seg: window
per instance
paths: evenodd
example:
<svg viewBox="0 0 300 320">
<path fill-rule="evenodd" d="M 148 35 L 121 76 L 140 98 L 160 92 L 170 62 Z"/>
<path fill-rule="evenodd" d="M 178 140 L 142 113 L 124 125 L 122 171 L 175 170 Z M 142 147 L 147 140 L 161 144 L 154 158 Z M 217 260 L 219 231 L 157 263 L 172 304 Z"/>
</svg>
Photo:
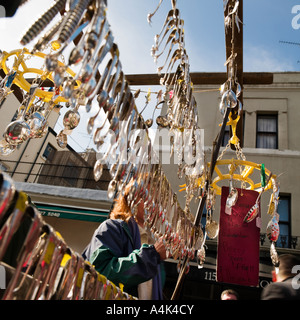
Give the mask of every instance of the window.
<svg viewBox="0 0 300 320">
<path fill-rule="evenodd" d="M 279 222 L 280 234 L 276 244 L 277 247 L 287 248 L 290 247 L 291 243 L 291 236 L 290 229 L 291 231 L 290 216 L 290 205 L 291 199 L 290 195 L 280 195 L 279 198 L 279 202 L 278 206 L 277 211 L 279 215 Z"/>
<path fill-rule="evenodd" d="M 49 142 L 48 145 L 46 147 L 42 156 L 43 158 L 48 160 L 50 161 L 52 160 L 56 150 L 56 148 L 54 148 Z"/>
<path fill-rule="evenodd" d="M 258 148 L 277 149 L 278 147 L 278 115 L 276 114 L 257 114 L 257 128 L 256 143 L 256 147 Z"/>
</svg>

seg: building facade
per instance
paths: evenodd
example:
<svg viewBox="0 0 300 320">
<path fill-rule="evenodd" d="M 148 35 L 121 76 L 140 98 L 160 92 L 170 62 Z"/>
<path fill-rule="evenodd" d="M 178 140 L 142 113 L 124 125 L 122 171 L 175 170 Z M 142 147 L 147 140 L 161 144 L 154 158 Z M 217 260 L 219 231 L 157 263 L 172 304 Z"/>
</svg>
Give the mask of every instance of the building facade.
<svg viewBox="0 0 300 320">
<path fill-rule="evenodd" d="M 272 74 L 272 81 L 268 84 L 245 84 L 243 94 L 243 131 L 244 135 L 242 151 L 247 161 L 262 164 L 275 175 L 280 184 L 280 194 L 278 210 L 279 215 L 280 235 L 276 244 L 277 254 L 290 253 L 300 256 L 300 217 L 299 213 L 300 199 L 299 177 L 300 153 L 299 127 L 300 111 L 299 105 L 300 93 L 300 74 L 292 72 Z M 233 288 L 240 292 L 241 299 L 259 299 L 262 288 L 272 281 L 271 277 L 272 265 L 270 257 L 270 242 L 266 236 L 266 226 L 271 217 L 267 214 L 270 197 L 272 190 L 268 190 L 261 196 L 261 214 L 262 222 L 261 226 L 260 245 L 259 287 L 255 288 L 246 287 L 217 282 L 216 277 L 217 251 L 217 239 L 206 241 L 207 249 L 206 253 L 207 257 L 203 269 L 198 269 L 196 263 L 191 265 L 189 274 L 185 278 L 181 291 L 181 298 L 220 299 L 220 294 L 224 289 Z M 219 110 L 220 96 L 219 85 L 213 84 L 194 84 L 194 94 L 198 107 L 199 127 L 204 130 L 204 142 L 206 159 L 210 160 L 213 143 L 219 132 L 223 117 Z M 164 164 L 164 170 L 173 187 L 174 191 L 179 190 L 179 186 L 185 183 L 184 179 L 179 179 L 174 173 L 174 167 Z M 227 126 L 219 155 L 224 159 L 236 158 L 236 152 L 230 148 L 225 149 L 230 135 L 228 126 Z M 221 197 L 217 196 L 213 216 L 215 220 L 219 222 Z M 168 274 L 176 274 L 176 264 L 168 265 Z M 155 147 L 163 153 L 169 153 L 168 147 L 160 145 Z M 178 192 L 178 197 L 183 207 L 185 202 L 184 192 Z M 191 207 L 192 213 L 196 213 L 198 203 L 194 202 Z M 175 287 L 174 277 L 169 279 L 169 285 Z M 229 180 L 222 184 L 229 186 Z M 235 187 L 240 187 L 239 181 Z M 205 219 L 201 225 L 205 226 Z M 161 110 L 163 115 L 165 110 Z"/>
<path fill-rule="evenodd" d="M 0 158 L 1 167 L 17 182 L 19 188 L 27 192 L 39 208 L 47 222 L 60 232 L 70 246 L 80 252 L 88 242 L 95 229 L 108 215 L 112 202 L 107 196 L 106 190 L 110 175 L 105 176 L 101 186 L 92 181 L 92 163 L 96 158 L 86 159 L 70 151 L 58 151 L 54 132 L 50 131 L 44 138 L 31 140 L 24 143 L 11 155 Z M 242 151 L 247 160 L 259 164 L 264 164 L 267 169 L 277 176 L 280 183 L 280 201 L 279 208 L 281 233 L 276 245 L 279 254 L 288 252 L 300 255 L 300 217 L 298 210 L 300 203 L 299 173 L 300 155 L 299 125 L 300 113 L 299 103 L 300 93 L 300 73 L 274 73 L 270 84 L 245 84 L 243 93 L 244 123 L 243 129 L 244 137 Z M 234 286 L 216 281 L 216 266 L 217 240 L 208 239 L 206 257 L 204 268 L 198 270 L 196 261 L 190 261 L 190 271 L 183 282 L 180 299 L 219 299 L 222 290 Z M 219 131 L 222 118 L 219 108 L 220 96 L 219 89 L 221 82 L 215 81 L 211 85 L 209 81 L 202 84 L 194 83 L 194 95 L 198 104 L 199 126 L 204 131 L 204 147 L 206 159 L 210 159 L 213 143 Z M 261 198 L 261 214 L 262 218 L 260 246 L 260 275 L 259 287 L 252 288 L 238 287 L 242 299 L 247 298 L 258 299 L 262 288 L 270 282 L 272 267 L 269 250 L 270 244 L 266 236 L 266 228 L 269 218 L 267 214 L 269 199 L 271 192 L 267 191 Z M 10 95 L 0 109 L 1 118 L 0 129 L 3 133 L 6 125 L 11 121 L 20 102 L 15 96 Z M 185 203 L 185 193 L 177 191 L 185 181 L 174 174 L 177 165 L 171 162 L 163 164 L 163 169 L 177 195 L 182 208 Z M 166 273 L 165 298 L 170 299 L 178 277 L 176 260 L 168 259 L 165 264 Z M 225 149 L 230 134 L 226 133 L 220 153 L 224 152 L 223 158 L 236 158 L 235 150 Z M 214 219 L 219 221 L 220 197 L 217 197 L 214 210 Z M 49 121 L 50 128 L 54 126 L 59 116 L 59 109 L 57 108 Z M 154 145 L 162 154 L 170 152 L 167 145 Z M 195 201 L 191 205 L 190 211 L 195 214 L 199 203 Z M 212 73 L 208 79 L 214 78 Z M 166 111 L 163 107 L 162 114 Z M 57 180 L 58 176 L 63 179 Z"/>
</svg>

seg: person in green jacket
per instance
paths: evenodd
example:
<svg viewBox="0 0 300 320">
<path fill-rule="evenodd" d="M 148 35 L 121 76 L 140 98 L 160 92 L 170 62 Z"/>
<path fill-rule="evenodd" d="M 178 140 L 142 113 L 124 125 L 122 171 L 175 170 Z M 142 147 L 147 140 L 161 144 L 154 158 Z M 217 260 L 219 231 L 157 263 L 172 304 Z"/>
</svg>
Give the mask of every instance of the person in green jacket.
<svg viewBox="0 0 300 320">
<path fill-rule="evenodd" d="M 151 300 L 163 300 L 160 266 L 161 262 L 166 259 L 166 250 L 161 238 L 152 245 L 146 244 L 141 244 L 140 234 L 138 224 L 143 225 L 144 209 L 143 201 L 141 198 L 137 208 L 136 221 L 128 204 L 127 198 L 130 188 L 126 187 L 124 195 L 120 193 L 115 202 L 113 209 L 110 213 L 110 217 L 99 226 L 94 233 L 90 242 L 82 254 L 85 260 L 89 261 L 99 273 L 105 276 L 116 285 L 124 285 L 124 291 L 134 296 L 138 297 L 138 285 L 152 279 L 152 289 Z"/>
</svg>

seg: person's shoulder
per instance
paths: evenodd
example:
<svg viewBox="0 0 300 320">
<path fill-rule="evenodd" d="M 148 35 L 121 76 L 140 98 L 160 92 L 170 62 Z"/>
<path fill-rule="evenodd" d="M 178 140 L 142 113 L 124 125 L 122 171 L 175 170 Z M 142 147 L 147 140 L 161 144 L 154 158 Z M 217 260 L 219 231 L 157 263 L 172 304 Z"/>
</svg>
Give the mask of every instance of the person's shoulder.
<svg viewBox="0 0 300 320">
<path fill-rule="evenodd" d="M 107 219 L 100 224 L 102 225 L 110 225 L 108 226 L 112 225 L 115 226 L 120 225 L 126 222 L 120 219 Z"/>
<path fill-rule="evenodd" d="M 292 287 L 290 282 L 272 282 L 274 283 L 270 283 L 266 288 L 265 287 L 262 293 L 262 300 L 266 300 L 291 299 L 295 293 L 294 291 L 295 291 Z"/>
<path fill-rule="evenodd" d="M 122 226 L 125 222 L 123 220 L 119 219 L 107 219 L 101 223 L 99 227 L 99 231 L 104 232 L 102 231 L 115 230 L 121 230 L 122 228 Z"/>
</svg>

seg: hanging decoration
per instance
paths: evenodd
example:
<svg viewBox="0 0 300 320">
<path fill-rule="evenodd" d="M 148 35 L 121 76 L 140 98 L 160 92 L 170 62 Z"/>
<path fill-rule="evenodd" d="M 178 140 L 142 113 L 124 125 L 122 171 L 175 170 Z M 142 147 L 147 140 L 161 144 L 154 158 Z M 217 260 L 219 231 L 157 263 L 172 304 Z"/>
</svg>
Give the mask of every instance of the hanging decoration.
<svg viewBox="0 0 300 320">
<path fill-rule="evenodd" d="M 122 283 L 117 286 L 95 270 L 92 265 L 69 247 L 59 233 L 48 224 L 44 222 L 40 213 L 30 201 L 26 193 L 16 190 L 14 183 L 9 176 L 4 173 L 0 173 L 1 189 L 0 210 L 0 266 L 6 270 L 6 274 L 11 275 L 5 289 L 1 293 L 1 300 L 136 300 L 137 298 L 122 291 Z"/>
<path fill-rule="evenodd" d="M 29 42 L 36 40 L 31 49 L 23 49 L 23 54 L 29 57 L 25 61 L 29 60 L 34 56 L 42 56 L 44 63 L 41 69 L 36 71 L 37 77 L 29 86 L 22 110 L 28 110 L 35 100 L 43 98 L 46 93 L 39 88 L 45 78 L 52 81 L 55 95 L 47 95 L 47 103 L 53 106 L 58 95 L 68 103 L 70 109 L 65 115 L 63 120 L 64 128 L 57 136 L 58 145 L 63 148 L 67 143 L 67 138 L 80 122 L 79 107 L 84 105 L 86 112 L 90 112 L 92 104 L 98 104 L 97 112 L 89 118 L 87 128 L 88 133 L 93 135 L 93 140 L 99 152 L 94 167 L 94 175 L 96 182 L 101 178 L 104 166 L 109 164 L 109 170 L 112 178 L 107 190 L 108 198 L 114 198 L 118 192 L 124 192 L 125 187 L 130 181 L 134 181 L 128 197 L 134 214 L 138 199 L 137 195 L 142 196 L 145 204 L 145 216 L 146 226 L 155 239 L 163 236 L 167 250 L 179 263 L 187 256 L 193 257 L 196 240 L 193 235 L 193 217 L 189 211 L 182 210 L 175 194 L 163 171 L 157 155 L 154 152 L 148 132 L 148 127 L 137 108 L 135 102 L 139 92 L 133 94 L 122 70 L 119 50 L 116 44 L 106 16 L 106 2 L 102 0 L 90 0 L 68 1 L 57 0 L 54 5 L 35 22 L 25 33 L 21 41 L 22 44 L 28 46 Z M 184 110 L 179 110 L 182 125 L 192 128 L 195 123 L 194 113 L 196 109 L 193 98 L 193 104 Z M 49 15 L 54 16 L 64 9 L 65 13 L 56 24 L 35 40 L 50 22 Z M 23 125 L 26 114 L 22 113 L 20 117 L 22 123 L 20 141 L 28 139 L 31 133 L 27 125 Z M 188 87 L 186 96 L 190 98 L 191 86 L 190 81 L 186 80 Z M 161 90 L 157 96 L 158 104 L 163 102 L 163 95 Z M 16 144 L 11 143 L 9 132 L 6 141 L 10 148 Z M 23 56 L 19 56 L 20 64 L 25 66 Z M 71 72 L 72 68 L 78 70 L 76 74 Z M 150 98 L 150 92 L 148 92 L 146 103 Z M 182 69 L 188 77 L 187 69 Z M 73 40 L 77 46 L 72 46 Z M 65 53 L 69 50 L 70 54 Z M 181 81 L 178 77 L 177 82 Z"/>
<path fill-rule="evenodd" d="M 190 183 L 192 179 L 195 181 L 204 173 L 204 160 L 197 144 L 199 140 L 198 114 L 196 101 L 193 95 L 193 86 L 190 75 L 190 71 L 189 58 L 185 48 L 184 21 L 180 16 L 180 12 L 176 5 L 176 0 L 172 2 L 172 8 L 168 13 L 160 33 L 155 35 L 155 44 L 152 46 L 151 53 L 156 63 L 165 55 L 165 60 L 162 66 L 157 69 L 161 84 L 164 85 L 169 92 L 169 98 L 167 101 L 167 110 L 165 115 L 161 115 L 156 118 L 157 124 L 163 128 L 169 128 L 170 135 L 174 134 L 174 142 L 172 146 L 178 165 L 178 177 L 189 176 Z M 148 14 L 148 22 L 150 23 L 153 16 L 163 1 L 160 1 L 159 5 L 154 13 Z M 186 150 L 190 150 L 190 154 L 196 159 L 189 159 Z"/>
<path fill-rule="evenodd" d="M 233 206 L 230 216 L 225 212 L 227 197 L 229 193 L 229 187 L 222 187 L 220 218 L 220 230 L 218 239 L 217 262 L 217 281 L 249 286 L 257 286 L 259 282 L 259 256 L 260 224 L 260 202 L 258 202 L 259 207 L 256 220 L 248 223 L 244 223 L 244 217 L 247 211 L 257 202 L 258 192 L 251 190 L 244 190 L 237 188 L 239 194 L 236 205 Z"/>
<path fill-rule="evenodd" d="M 243 196 L 243 191 L 252 190 L 258 192 L 257 199 L 245 215 L 243 219 L 244 224 L 248 224 L 256 218 L 260 209 L 259 202 L 261 194 L 273 187 L 268 213 L 272 216 L 267 228 L 268 237 L 271 243 L 271 254 L 272 262 L 276 261 L 276 250 L 274 244 L 277 240 L 279 233 L 279 227 L 278 222 L 279 216 L 276 211 L 278 203 L 279 185 L 276 179 L 276 175 L 272 174 L 263 164 L 257 164 L 253 162 L 247 161 L 240 144 L 237 134 L 237 125 L 241 117 L 242 104 L 239 98 L 242 94 L 242 87 L 239 83 L 237 76 L 237 54 L 235 50 L 235 34 L 233 30 L 236 25 L 239 32 L 239 24 L 242 23 L 238 15 L 239 1 L 229 1 L 223 0 L 225 16 L 225 30 L 227 34 L 230 28 L 232 37 L 231 42 L 232 45 L 231 52 L 226 62 L 228 79 L 220 86 L 220 94 L 221 98 L 219 106 L 219 110 L 224 119 L 228 116 L 227 126 L 230 126 L 230 131 L 232 134 L 226 146 L 217 158 L 213 152 L 212 161 L 205 164 L 205 174 L 197 179 L 197 183 L 189 184 L 188 178 L 186 184 L 182 185 L 180 191 L 192 189 L 202 191 L 200 199 L 205 197 L 205 205 L 208 213 L 206 221 L 205 230 L 209 229 L 211 225 L 213 208 L 212 204 L 215 200 L 215 195 L 221 195 L 222 186 L 226 180 L 229 181 L 229 191 L 226 200 L 224 209 L 227 217 L 231 215 L 233 209 L 239 201 L 239 197 Z M 235 149 L 236 159 L 223 159 L 223 158 L 231 144 Z M 204 257 L 205 246 L 201 246 L 199 255 Z M 217 226 L 218 222 L 214 222 L 214 230 L 219 230 Z M 237 182 L 240 182 L 240 194 L 237 187 Z M 205 232 L 204 243 L 209 233 Z M 212 171 L 216 174 L 214 178 L 211 174 Z M 234 119 L 233 112 L 237 112 Z M 218 236 L 217 231 L 213 235 Z M 204 263 L 202 258 L 200 263 Z"/>
<path fill-rule="evenodd" d="M 16 119 L 7 126 L 4 133 L 4 138 L 0 143 L 0 151 L 2 155 L 8 155 L 14 151 L 18 145 L 29 139 L 44 137 L 48 129 L 48 119 L 51 112 L 58 104 L 69 101 L 61 95 L 62 87 L 54 85 L 54 81 L 53 74 L 45 69 L 45 53 L 37 52 L 33 54 L 25 48 L 18 50 L 14 50 L 8 53 L 4 51 L 1 57 L 1 69 L 6 73 L 1 83 L 1 100 L 5 99 L 10 92 L 9 89 L 13 83 L 19 87 L 24 94 L 23 101 L 18 109 Z M 66 68 L 66 72 L 70 77 L 74 77 L 75 73 L 70 68 Z M 45 89 L 43 84 L 48 82 L 52 86 Z M 28 75 L 35 74 L 35 78 L 29 80 Z M 63 62 L 58 61 L 60 66 L 64 66 Z M 13 65 L 9 64 L 11 59 L 13 59 Z"/>
<path fill-rule="evenodd" d="M 262 193 L 273 187 L 268 213 L 272 216 L 266 231 L 271 244 L 271 256 L 274 264 L 277 260 L 275 245 L 279 232 L 277 211 L 279 188 L 275 175 L 261 165 L 247 161 L 235 130 L 241 117 L 242 105 L 239 99 L 243 90 L 237 78 L 237 55 L 234 49 L 234 33 L 232 32 L 232 52 L 225 64 L 228 71 L 228 80 L 220 87 L 221 99 L 219 109 L 231 130 L 232 135 L 221 155 L 208 164 L 203 156 L 197 156 L 199 137 L 197 106 L 193 93 L 189 61 L 184 42 L 184 23 L 176 6 L 176 0 L 171 0 L 172 9 L 168 13 L 160 33 L 155 36 L 155 43 L 150 52 L 157 63 L 165 54 L 163 65 L 157 68 L 162 84 L 167 89 L 164 95 L 161 90 L 157 96 L 157 104 L 166 103 L 167 113 L 156 118 L 156 123 L 163 128 L 168 128 L 173 138 L 173 152 L 178 161 L 178 177 L 185 177 L 186 204 L 184 210 L 180 207 L 177 197 L 163 171 L 149 137 L 148 130 L 152 123 L 143 119 L 136 106 L 135 101 L 139 93 L 133 94 L 123 72 L 119 52 L 106 16 L 107 4 L 105 0 L 56 0 L 52 6 L 27 30 L 21 40 L 21 45 L 26 46 L 37 38 L 57 14 L 63 13 L 57 22 L 35 41 L 31 49 L 16 50 L 10 53 L 2 52 L 1 65 L 5 75 L 0 84 L 0 99 L 5 99 L 11 92 L 12 82 L 26 92 L 15 121 L 8 125 L 0 145 L 1 155 L 7 155 L 14 151 L 18 145 L 29 139 L 42 137 L 46 133 L 49 114 L 58 103 L 66 103 L 70 109 L 63 118 L 64 129 L 57 135 L 57 144 L 63 148 L 67 146 L 67 138 L 78 125 L 80 119 L 79 108 L 83 105 L 88 114 L 93 104 L 99 105 L 97 112 L 88 119 L 87 132 L 91 135 L 100 155 L 94 165 L 94 175 L 96 182 L 101 178 L 104 166 L 108 164 L 112 179 L 108 188 L 108 198 L 114 198 L 118 192 L 122 193 L 129 182 L 133 181 L 128 197 L 130 207 L 134 213 L 140 195 L 144 201 L 146 226 L 155 239 L 163 237 L 168 252 L 178 263 L 178 271 L 189 270 L 185 262 L 196 257 L 201 268 L 205 260 L 206 238 L 217 238 L 221 227 L 213 218 L 216 196 L 221 194 L 221 188 L 218 183 L 228 180 L 230 189 L 225 200 L 225 218 L 231 216 L 243 193 L 247 191 L 259 192 L 256 200 L 243 217 L 243 224 L 250 225 L 259 213 L 259 201 Z M 65 299 L 132 298 L 102 277 L 77 254 L 73 252 L 53 229 L 42 221 L 36 209 L 27 202 L 25 194 L 16 191 L 9 179 L 3 175 L 2 180 L 3 195 L 0 214 L 0 238 L 5 239 L 0 246 L 0 262 L 5 255 L 14 235 L 21 227 L 20 221 L 27 219 L 30 223 L 24 244 L 20 250 L 16 272 L 5 293 L 5 298 L 21 298 L 22 287 L 28 274 L 36 280 L 24 294 L 26 299 Z M 207 217 L 203 232 L 195 222 L 188 205 L 192 199 L 204 199 L 207 210 Z M 239 28 L 241 21 L 238 15 L 239 1 L 235 0 L 229 7 L 229 0 L 223 0 L 226 32 L 235 25 Z M 231 144 L 235 146 L 236 159 L 222 159 Z M 42 65 L 38 68 L 27 67 L 27 63 L 35 58 L 42 58 Z M 260 182 L 255 182 L 251 176 L 255 169 L 260 171 Z M 37 74 L 30 84 L 24 75 L 30 73 Z M 16 208 L 7 218 L 4 208 Z M 14 56 L 14 64 L 8 67 L 8 58 Z M 216 171 L 217 176 L 214 180 L 209 170 Z M 15 196 L 15 206 L 9 205 Z M 222 166 L 228 169 L 224 174 L 221 170 Z M 146 97 L 146 105 L 150 98 L 150 92 Z M 192 160 L 185 157 L 185 149 Z M 157 9 L 148 18 L 149 23 Z M 47 81 L 49 90 L 43 90 Z M 233 117 L 233 110 L 237 110 L 237 116 Z M 240 188 L 235 184 L 241 182 Z"/>
<path fill-rule="evenodd" d="M 221 87 L 221 101 L 219 109 L 222 114 L 226 113 L 227 108 L 238 110 L 237 116 L 233 121 L 232 112 L 229 115 L 229 120 L 227 123 L 231 128 L 232 135 L 227 145 L 220 156 L 217 160 L 215 170 L 217 177 L 213 180 L 212 185 L 219 193 L 220 189 L 216 184 L 220 181 L 226 179 L 230 179 L 230 186 L 231 190 L 227 198 L 227 203 L 231 204 L 226 209 L 235 205 L 239 197 L 236 192 L 236 188 L 232 185 L 234 181 L 241 181 L 241 190 L 255 190 L 259 193 L 255 202 L 248 211 L 243 220 L 244 224 L 250 224 L 258 215 L 260 211 L 260 199 L 262 194 L 273 187 L 273 192 L 271 196 L 271 200 L 268 212 L 273 216 L 267 226 L 267 231 L 268 237 L 271 242 L 271 246 L 270 250 L 272 263 L 275 264 L 277 253 L 273 242 L 278 240 L 279 230 L 278 222 L 279 216 L 276 212 L 273 199 L 278 203 L 279 184 L 276 180 L 276 176 L 266 169 L 264 164 L 257 164 L 248 162 L 240 146 L 239 139 L 236 134 L 236 128 L 241 116 L 242 105 L 238 98 L 242 94 L 242 89 L 237 78 L 237 64 L 235 60 L 237 56 L 234 46 L 234 24 L 240 32 L 239 24 L 242 23 L 238 16 L 239 0 L 234 1 L 229 6 L 229 1 L 224 1 L 224 12 L 228 12 L 225 15 L 225 27 L 226 33 L 230 27 L 232 31 L 232 49 L 231 54 L 226 62 L 228 73 L 228 79 Z M 222 159 L 230 144 L 234 144 L 237 159 L 225 160 Z M 227 165 L 230 173 L 223 174 L 219 168 L 221 165 Z M 256 178 L 260 182 L 254 182 L 254 172 L 256 169 L 261 174 Z M 239 170 L 239 174 L 235 172 Z M 271 209 L 271 204 L 274 207 Z M 231 207 L 228 211 L 231 212 Z"/>
<path fill-rule="evenodd" d="M 200 144 L 201 140 L 201 131 L 198 125 L 198 117 L 197 104 L 193 94 L 193 86 L 190 75 L 190 71 L 189 58 L 185 48 L 184 25 L 184 21 L 180 16 L 180 12 L 176 5 L 176 0 L 171 1 L 172 8 L 168 13 L 163 24 L 161 31 L 155 35 L 155 42 L 151 50 L 151 54 L 156 64 L 161 59 L 165 57 L 164 63 L 158 67 L 157 71 L 160 78 L 160 84 L 164 86 L 169 94 L 169 97 L 165 95 L 167 106 L 167 110 L 165 115 L 161 115 L 156 118 L 156 123 L 162 128 L 169 128 L 169 135 L 173 135 L 172 146 L 172 151 L 178 164 L 178 178 L 184 177 L 186 181 L 186 196 L 184 212 L 192 216 L 190 212 L 190 203 L 193 198 L 198 199 L 201 194 L 201 190 L 198 186 L 198 181 L 205 178 L 205 165 L 204 154 Z M 190 242 L 195 250 L 204 250 L 203 241 L 204 237 L 202 231 L 196 233 L 193 222 L 190 231 Z M 214 220 L 210 220 L 206 230 L 212 238 L 217 235 L 218 227 Z M 152 18 L 160 6 L 162 2 L 161 0 L 158 6 L 154 12 L 148 14 L 148 21 L 150 24 Z M 199 257 L 204 255 L 199 255 L 198 260 L 203 261 Z"/>
</svg>

